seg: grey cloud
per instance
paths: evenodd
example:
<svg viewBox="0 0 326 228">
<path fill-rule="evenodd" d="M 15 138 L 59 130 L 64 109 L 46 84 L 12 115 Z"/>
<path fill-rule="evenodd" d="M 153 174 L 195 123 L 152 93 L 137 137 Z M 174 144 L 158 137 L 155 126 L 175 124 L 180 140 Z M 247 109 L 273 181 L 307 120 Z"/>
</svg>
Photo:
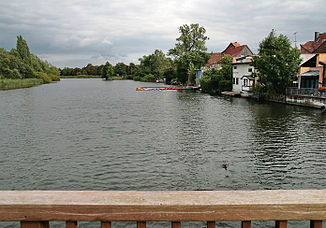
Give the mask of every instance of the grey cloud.
<svg viewBox="0 0 326 228">
<path fill-rule="evenodd" d="M 101 64 L 108 60 L 113 63 L 122 61 L 126 63 L 133 62 L 144 55 L 148 55 L 156 49 L 160 49 L 165 52 L 174 46 L 175 39 L 178 35 L 178 27 L 183 24 L 198 23 L 205 27 L 210 38 L 207 44 L 209 51 L 221 51 L 229 42 L 236 41 L 242 44 L 248 44 L 253 51 L 257 49 L 259 42 L 274 28 L 277 32 L 286 35 L 292 40 L 294 32 L 298 32 L 296 40 L 304 42 L 312 39 L 314 30 L 324 32 L 326 17 L 324 13 L 326 7 L 323 0 L 313 0 L 309 1 L 297 0 L 237 0 L 233 1 L 193 0 L 178 1 L 170 0 L 128 0 L 124 1 L 116 0 L 69 0 L 65 1 L 49 0 L 1 0 L 0 5 L 0 46 L 9 49 L 14 48 L 16 36 L 20 34 L 27 40 L 32 52 L 47 59 L 52 63 L 60 67 L 67 66 L 77 66 L 81 67 L 88 63 Z"/>
</svg>

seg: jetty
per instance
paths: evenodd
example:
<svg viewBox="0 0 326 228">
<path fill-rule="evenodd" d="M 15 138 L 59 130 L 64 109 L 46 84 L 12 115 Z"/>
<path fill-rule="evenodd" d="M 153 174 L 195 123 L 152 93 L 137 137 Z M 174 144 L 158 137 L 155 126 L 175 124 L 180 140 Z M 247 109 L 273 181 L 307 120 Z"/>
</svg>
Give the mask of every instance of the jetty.
<svg viewBox="0 0 326 228">
<path fill-rule="evenodd" d="M 163 91 L 170 90 L 168 91 L 184 90 L 199 90 L 199 87 L 193 86 L 188 86 L 186 87 L 138 87 L 137 86 L 136 91 Z"/>
</svg>

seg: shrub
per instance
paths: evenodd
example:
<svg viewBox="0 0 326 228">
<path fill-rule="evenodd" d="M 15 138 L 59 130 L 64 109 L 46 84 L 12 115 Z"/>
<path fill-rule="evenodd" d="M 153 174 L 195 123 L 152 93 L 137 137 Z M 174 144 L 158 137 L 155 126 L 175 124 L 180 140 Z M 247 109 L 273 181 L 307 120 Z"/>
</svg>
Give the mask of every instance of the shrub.
<svg viewBox="0 0 326 228">
<path fill-rule="evenodd" d="M 46 74 L 42 72 L 35 72 L 35 76 L 38 78 L 42 79 L 44 82 L 45 83 L 51 83 L 52 81 L 51 77 Z"/>
</svg>

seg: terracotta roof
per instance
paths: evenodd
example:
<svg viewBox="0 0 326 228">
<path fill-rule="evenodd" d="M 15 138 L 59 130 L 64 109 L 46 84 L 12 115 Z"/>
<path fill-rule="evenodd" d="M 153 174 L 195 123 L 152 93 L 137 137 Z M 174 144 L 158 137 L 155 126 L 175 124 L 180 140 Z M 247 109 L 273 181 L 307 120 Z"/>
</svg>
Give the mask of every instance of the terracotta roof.
<svg viewBox="0 0 326 228">
<path fill-rule="evenodd" d="M 222 53 L 225 55 L 229 55 L 233 57 L 238 57 L 236 56 L 240 55 L 241 51 L 247 46 L 245 45 L 241 45 L 243 46 L 239 46 L 233 49 L 229 49 Z"/>
<path fill-rule="evenodd" d="M 208 66 L 219 63 L 221 62 L 222 54 L 223 53 L 210 53 L 210 59 L 209 59 L 207 64 L 205 65 Z"/>
<path fill-rule="evenodd" d="M 314 52 L 321 46 L 326 42 L 326 33 L 321 33 L 323 34 L 320 34 L 318 39 L 317 42 L 313 41 L 309 41 L 302 45 L 300 45 L 301 47 L 301 53 L 303 54 L 316 53 L 318 52 Z"/>
</svg>

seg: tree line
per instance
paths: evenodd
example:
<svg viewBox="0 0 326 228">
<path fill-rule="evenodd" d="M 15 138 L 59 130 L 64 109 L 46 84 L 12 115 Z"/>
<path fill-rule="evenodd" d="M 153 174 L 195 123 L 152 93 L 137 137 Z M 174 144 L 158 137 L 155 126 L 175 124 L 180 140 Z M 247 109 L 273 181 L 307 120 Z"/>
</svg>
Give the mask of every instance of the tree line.
<svg viewBox="0 0 326 228">
<path fill-rule="evenodd" d="M 60 71 L 57 67 L 53 66 L 47 62 L 42 60 L 35 55 L 31 53 L 28 46 L 26 41 L 24 40 L 22 36 L 17 36 L 16 48 L 12 48 L 9 52 L 0 47 L 0 79 L 22 79 L 37 78 L 42 79 L 45 84 L 54 80 L 59 80 Z"/>
<path fill-rule="evenodd" d="M 90 64 L 82 68 L 64 68 L 60 70 L 62 76 L 95 75 L 100 75 L 104 78 L 111 79 L 118 76 L 129 79 L 152 82 L 165 79 L 167 84 L 172 83 L 191 84 L 195 84 L 195 70 L 199 69 L 207 63 L 209 57 L 205 43 L 209 38 L 205 35 L 206 31 L 204 27 L 200 27 L 199 24 L 193 24 L 189 25 L 184 25 L 179 27 L 180 36 L 176 39 L 177 41 L 174 48 L 170 49 L 166 55 L 162 50 L 155 50 L 151 55 L 146 55 L 139 59 L 139 64 L 130 63 L 129 65 L 122 63 L 118 63 L 113 66 L 110 62 L 106 62 L 104 65 L 94 66 Z"/>
</svg>

